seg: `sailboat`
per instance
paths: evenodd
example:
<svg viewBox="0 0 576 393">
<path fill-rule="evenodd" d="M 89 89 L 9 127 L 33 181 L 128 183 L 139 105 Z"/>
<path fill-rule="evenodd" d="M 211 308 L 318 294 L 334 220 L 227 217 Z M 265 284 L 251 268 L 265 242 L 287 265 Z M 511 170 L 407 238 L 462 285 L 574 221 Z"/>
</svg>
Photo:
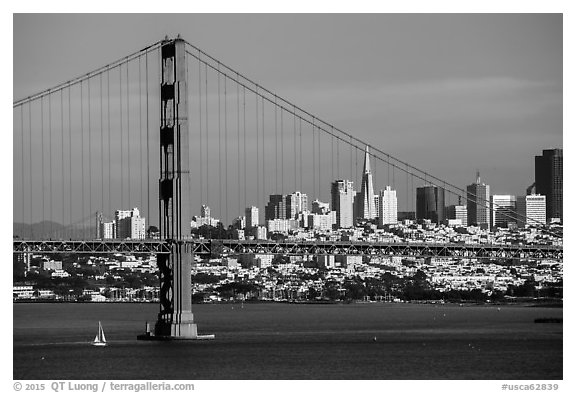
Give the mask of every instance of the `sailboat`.
<svg viewBox="0 0 576 393">
<path fill-rule="evenodd" d="M 98 329 L 98 333 L 95 338 L 92 344 L 92 345 L 97 346 L 105 346 L 107 345 L 106 340 L 102 326 L 99 320 Z"/>
</svg>

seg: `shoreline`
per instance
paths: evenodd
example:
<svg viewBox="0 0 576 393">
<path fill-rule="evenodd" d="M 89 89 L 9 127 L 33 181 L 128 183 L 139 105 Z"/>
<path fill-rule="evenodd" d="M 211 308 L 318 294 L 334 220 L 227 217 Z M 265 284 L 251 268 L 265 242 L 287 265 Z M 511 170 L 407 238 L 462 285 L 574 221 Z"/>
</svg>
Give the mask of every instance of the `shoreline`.
<svg viewBox="0 0 576 393">
<path fill-rule="evenodd" d="M 232 301 L 208 302 L 191 303 L 195 305 L 239 304 L 280 304 L 303 305 L 342 305 L 389 304 L 394 305 L 398 304 L 431 305 L 457 305 L 461 307 L 481 306 L 488 307 L 494 306 L 498 307 L 507 306 L 537 307 L 554 308 L 563 308 L 563 300 L 545 299 L 519 299 L 501 302 L 492 302 L 454 301 L 450 302 L 433 300 L 390 302 L 368 301 L 278 301 L 266 300 Z M 96 302 L 90 301 L 52 300 L 42 299 L 38 300 L 30 299 L 24 300 L 14 300 L 12 304 L 114 304 L 160 304 L 156 301 L 100 301 Z"/>
</svg>

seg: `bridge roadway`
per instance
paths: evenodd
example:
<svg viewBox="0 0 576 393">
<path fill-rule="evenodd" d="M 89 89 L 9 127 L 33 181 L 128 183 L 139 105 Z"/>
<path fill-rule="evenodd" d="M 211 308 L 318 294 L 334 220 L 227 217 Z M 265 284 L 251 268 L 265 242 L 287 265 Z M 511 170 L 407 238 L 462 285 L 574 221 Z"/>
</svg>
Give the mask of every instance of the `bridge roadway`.
<svg viewBox="0 0 576 393">
<path fill-rule="evenodd" d="M 413 243 L 343 242 L 276 241 L 213 239 L 186 239 L 181 242 L 186 244 L 194 254 L 207 255 L 215 251 L 225 255 L 251 254 L 308 255 L 356 255 L 440 257 L 490 259 L 506 259 L 563 260 L 563 250 L 562 246 L 528 245 L 477 244 L 441 243 Z M 172 252 L 173 241 L 165 240 L 30 240 L 14 239 L 13 244 L 13 253 L 36 253 L 40 254 L 61 253 L 92 254 L 139 253 L 167 254 Z"/>
</svg>

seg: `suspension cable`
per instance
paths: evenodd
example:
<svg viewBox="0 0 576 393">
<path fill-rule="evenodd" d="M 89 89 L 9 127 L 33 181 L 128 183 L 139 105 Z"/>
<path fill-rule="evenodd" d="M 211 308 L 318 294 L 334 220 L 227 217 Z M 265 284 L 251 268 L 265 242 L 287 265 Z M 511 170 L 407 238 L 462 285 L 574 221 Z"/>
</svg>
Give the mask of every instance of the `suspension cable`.
<svg viewBox="0 0 576 393">
<path fill-rule="evenodd" d="M 147 53 L 153 50 L 161 45 L 162 41 L 158 41 L 136 52 L 130 54 L 120 59 L 98 68 L 95 70 L 82 75 L 43 91 L 18 100 L 13 103 L 13 108 L 41 98 L 45 96 L 80 83 L 86 79 L 100 74 L 115 68 L 137 56 L 144 52 Z"/>
</svg>

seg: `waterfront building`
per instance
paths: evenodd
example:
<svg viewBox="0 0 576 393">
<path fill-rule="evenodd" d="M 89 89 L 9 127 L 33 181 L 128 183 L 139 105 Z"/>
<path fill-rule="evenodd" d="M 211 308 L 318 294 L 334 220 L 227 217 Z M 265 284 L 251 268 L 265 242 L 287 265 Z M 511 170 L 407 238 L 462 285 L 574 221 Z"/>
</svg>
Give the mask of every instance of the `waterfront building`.
<svg viewBox="0 0 576 393">
<path fill-rule="evenodd" d="M 336 213 L 336 228 L 349 228 L 354 226 L 354 218 L 353 207 L 355 192 L 353 189 L 353 182 L 346 180 L 337 180 L 332 183 L 331 191 L 332 201 L 332 206 Z"/>
<path fill-rule="evenodd" d="M 476 182 L 467 186 L 467 202 L 468 226 L 477 226 L 483 229 L 489 229 L 491 225 L 490 208 L 490 186 L 481 182 L 480 174 L 477 172 Z"/>
<path fill-rule="evenodd" d="M 548 219 L 558 218 L 563 220 L 563 149 L 553 149 L 543 150 L 542 155 L 535 157 L 535 193 L 546 196 L 547 208 L 546 215 Z"/>
<path fill-rule="evenodd" d="M 518 197 L 516 202 L 518 217 L 518 226 L 522 227 L 542 225 L 546 223 L 546 195 L 532 194 Z"/>
<path fill-rule="evenodd" d="M 391 224 L 396 224 L 398 220 L 397 201 L 396 190 L 392 190 L 390 186 L 387 186 L 385 190 L 380 191 L 378 207 L 379 207 L 378 216 L 378 221 L 380 226 Z"/>
<path fill-rule="evenodd" d="M 416 220 L 430 220 L 435 223 L 442 223 L 444 219 L 444 212 L 445 208 L 444 203 L 444 189 L 431 185 L 420 187 L 417 188 L 416 203 Z"/>
<path fill-rule="evenodd" d="M 516 222 L 516 196 L 512 195 L 492 195 L 490 201 L 491 199 L 492 215 L 492 227 L 496 227 L 507 228 L 511 224 Z"/>
</svg>

